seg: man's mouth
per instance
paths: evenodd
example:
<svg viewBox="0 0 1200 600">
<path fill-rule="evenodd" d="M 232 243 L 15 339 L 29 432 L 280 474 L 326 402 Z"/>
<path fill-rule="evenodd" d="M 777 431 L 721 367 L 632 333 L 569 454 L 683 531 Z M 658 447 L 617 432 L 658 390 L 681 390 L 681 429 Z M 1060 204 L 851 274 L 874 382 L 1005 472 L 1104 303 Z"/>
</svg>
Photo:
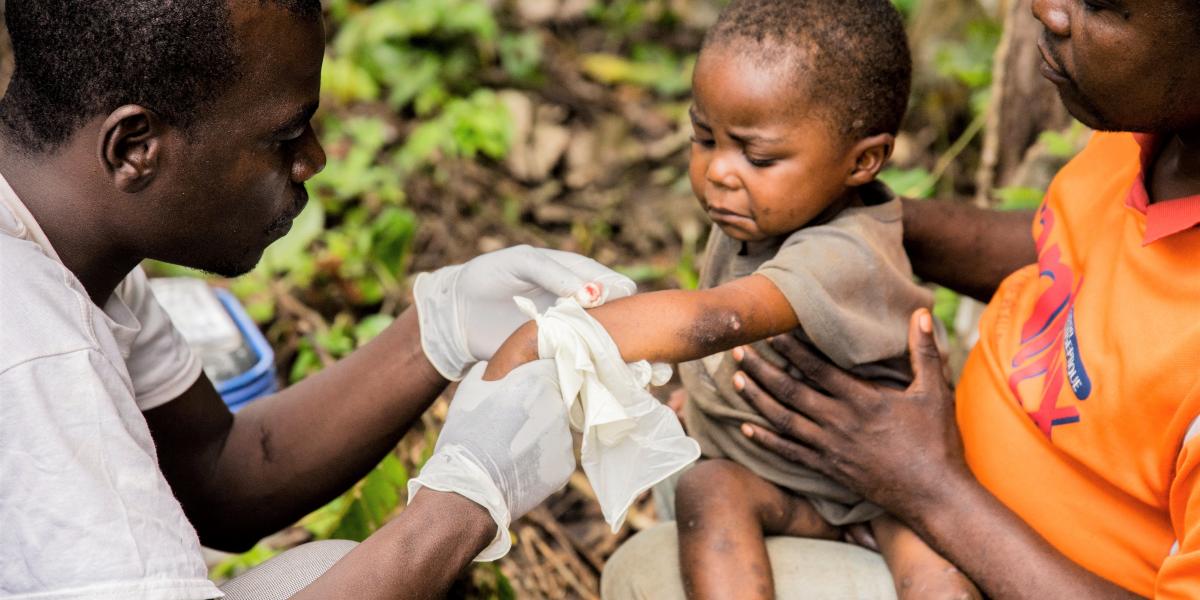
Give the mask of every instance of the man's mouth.
<svg viewBox="0 0 1200 600">
<path fill-rule="evenodd" d="M 302 211 L 306 205 L 308 200 L 308 192 L 304 186 L 298 186 L 294 196 L 294 201 L 292 210 L 273 221 L 268 228 L 268 234 L 275 238 L 282 237 L 289 232 L 295 219 Z"/>
</svg>

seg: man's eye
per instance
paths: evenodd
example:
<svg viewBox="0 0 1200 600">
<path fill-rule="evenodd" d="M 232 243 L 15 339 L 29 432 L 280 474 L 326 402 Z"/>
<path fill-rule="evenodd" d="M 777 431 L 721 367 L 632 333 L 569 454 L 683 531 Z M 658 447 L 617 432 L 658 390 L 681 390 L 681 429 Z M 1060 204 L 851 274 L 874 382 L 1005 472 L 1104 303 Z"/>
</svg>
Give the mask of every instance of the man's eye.
<svg viewBox="0 0 1200 600">
<path fill-rule="evenodd" d="M 759 158 L 747 156 L 747 162 L 751 165 L 757 168 L 765 168 L 774 165 L 777 161 L 777 159 L 769 158 Z"/>
<path fill-rule="evenodd" d="M 305 125 L 297 127 L 291 130 L 286 130 L 279 133 L 274 140 L 275 144 L 282 146 L 293 143 L 302 138 L 309 129 L 309 125 L 305 123 Z"/>
</svg>

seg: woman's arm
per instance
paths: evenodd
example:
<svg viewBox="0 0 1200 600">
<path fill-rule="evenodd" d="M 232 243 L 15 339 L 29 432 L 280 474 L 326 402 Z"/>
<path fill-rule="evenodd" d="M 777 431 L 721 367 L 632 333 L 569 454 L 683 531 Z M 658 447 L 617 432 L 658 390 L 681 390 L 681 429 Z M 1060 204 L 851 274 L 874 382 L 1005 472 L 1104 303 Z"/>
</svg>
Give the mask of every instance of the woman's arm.
<svg viewBox="0 0 1200 600">
<path fill-rule="evenodd" d="M 794 329 L 798 326 L 797 318 L 787 299 L 769 279 L 760 275 L 750 275 L 707 290 L 689 291 L 672 290 L 641 294 L 612 302 L 588 312 L 609 332 L 626 362 L 641 360 L 674 363 L 692 360 Z M 537 359 L 537 326 L 531 322 L 523 326 L 501 346 L 489 364 L 485 380 L 500 379 L 516 366 Z"/>
<path fill-rule="evenodd" d="M 924 280 L 931 281 L 986 302 L 1009 274 L 1026 265 L 1036 262 L 1037 254 L 1031 231 L 1033 213 L 1029 211 L 1003 211 L 982 209 L 959 202 L 904 199 L 903 205 L 904 244 L 915 273 Z"/>
<path fill-rule="evenodd" d="M 772 365 L 747 348 L 733 351 L 745 373 L 735 375 L 734 387 L 773 424 L 775 431 L 747 424 L 742 431 L 768 450 L 817 471 L 858 492 L 908 524 L 932 547 L 966 574 L 990 598 L 1051 598 L 1128 599 L 1136 596 L 1072 562 L 984 488 L 968 469 L 955 417 L 955 396 L 942 375 L 941 360 L 932 337 L 932 320 L 927 310 L 917 312 L 908 334 L 915 380 L 907 390 L 896 390 L 857 379 L 809 351 L 792 336 L 777 336 L 771 345 L 829 395 L 819 392 Z"/>
</svg>

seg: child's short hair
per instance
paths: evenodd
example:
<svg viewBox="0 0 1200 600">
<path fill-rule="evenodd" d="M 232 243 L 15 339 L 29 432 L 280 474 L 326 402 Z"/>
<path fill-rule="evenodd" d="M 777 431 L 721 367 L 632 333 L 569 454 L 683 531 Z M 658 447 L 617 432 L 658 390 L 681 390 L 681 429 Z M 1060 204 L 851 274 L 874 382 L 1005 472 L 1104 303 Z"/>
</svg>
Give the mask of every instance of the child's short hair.
<svg viewBox="0 0 1200 600">
<path fill-rule="evenodd" d="M 773 63 L 778 62 L 782 50 L 798 61 L 796 79 L 804 81 L 806 91 L 838 132 L 852 140 L 882 133 L 896 134 L 905 115 L 911 82 L 911 58 L 902 17 L 889 0 L 733 0 L 706 35 L 702 48 L 751 42 L 752 46 L 736 48 L 762 54 L 754 58 Z"/>
</svg>

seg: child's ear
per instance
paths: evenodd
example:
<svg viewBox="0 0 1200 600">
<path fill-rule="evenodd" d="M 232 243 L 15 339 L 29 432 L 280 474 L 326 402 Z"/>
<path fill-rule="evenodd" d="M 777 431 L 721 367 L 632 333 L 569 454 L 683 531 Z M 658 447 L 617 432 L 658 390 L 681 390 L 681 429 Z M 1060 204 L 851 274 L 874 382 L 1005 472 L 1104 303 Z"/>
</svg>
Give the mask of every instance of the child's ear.
<svg viewBox="0 0 1200 600">
<path fill-rule="evenodd" d="M 853 158 L 854 163 L 846 181 L 847 187 L 856 187 L 870 182 L 874 180 L 892 153 L 895 142 L 895 135 L 885 133 L 864 138 L 855 143 L 848 155 Z"/>
</svg>

